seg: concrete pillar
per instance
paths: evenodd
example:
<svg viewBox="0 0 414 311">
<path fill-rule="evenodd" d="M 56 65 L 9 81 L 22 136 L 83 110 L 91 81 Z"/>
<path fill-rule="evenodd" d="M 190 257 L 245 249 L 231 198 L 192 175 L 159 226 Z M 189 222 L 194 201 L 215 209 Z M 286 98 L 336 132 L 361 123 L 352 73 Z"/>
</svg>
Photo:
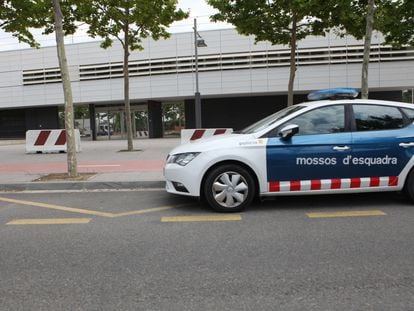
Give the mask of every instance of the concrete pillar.
<svg viewBox="0 0 414 311">
<path fill-rule="evenodd" d="M 132 125 L 133 137 L 136 138 L 137 138 L 136 120 L 135 119 L 135 112 L 131 112 L 131 119 Z"/>
<path fill-rule="evenodd" d="M 125 118 L 124 111 L 120 111 L 120 119 L 121 135 L 122 139 L 126 138 L 125 133 Z"/>
<path fill-rule="evenodd" d="M 90 121 L 90 125 L 92 140 L 95 141 L 97 140 L 96 126 L 95 113 L 96 115 L 95 108 L 94 104 L 89 104 L 89 109 Z"/>
<path fill-rule="evenodd" d="M 112 139 L 111 138 L 111 133 L 110 135 L 111 130 L 110 119 L 110 114 L 108 110 L 107 115 L 107 120 L 108 126 L 107 124 L 108 128 L 108 131 L 107 129 L 108 135 L 108 140 Z"/>
<path fill-rule="evenodd" d="M 196 128 L 195 127 L 195 109 L 194 100 L 192 99 L 188 100 L 185 100 L 185 128 L 190 129 Z"/>
<path fill-rule="evenodd" d="M 162 138 L 163 136 L 162 110 L 162 107 L 161 102 L 152 101 L 148 101 L 148 122 L 149 138 Z"/>
</svg>

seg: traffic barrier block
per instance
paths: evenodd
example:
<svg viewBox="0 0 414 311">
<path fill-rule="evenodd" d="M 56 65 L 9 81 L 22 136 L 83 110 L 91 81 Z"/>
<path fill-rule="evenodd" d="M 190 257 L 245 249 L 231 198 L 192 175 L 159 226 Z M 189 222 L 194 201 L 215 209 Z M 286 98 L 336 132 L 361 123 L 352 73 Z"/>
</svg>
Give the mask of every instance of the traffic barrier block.
<svg viewBox="0 0 414 311">
<path fill-rule="evenodd" d="M 137 131 L 137 137 L 148 137 L 148 131 Z"/>
<path fill-rule="evenodd" d="M 66 134 L 65 130 L 46 129 L 44 130 L 30 130 L 26 132 L 26 153 L 46 153 L 67 152 Z M 81 152 L 81 146 L 80 133 L 78 129 L 75 129 L 75 134 L 76 152 Z"/>
<path fill-rule="evenodd" d="M 207 129 L 185 129 L 181 130 L 181 144 L 182 144 L 200 139 L 211 137 L 217 135 L 221 135 L 230 134 L 234 131 L 233 130 L 232 128 L 220 128 L 214 129 L 211 128 Z"/>
</svg>

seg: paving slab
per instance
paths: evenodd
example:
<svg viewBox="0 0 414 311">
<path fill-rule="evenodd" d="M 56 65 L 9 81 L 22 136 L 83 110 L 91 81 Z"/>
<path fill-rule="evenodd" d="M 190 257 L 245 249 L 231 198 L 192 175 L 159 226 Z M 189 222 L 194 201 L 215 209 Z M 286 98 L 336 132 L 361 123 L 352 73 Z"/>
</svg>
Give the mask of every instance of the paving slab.
<svg viewBox="0 0 414 311">
<path fill-rule="evenodd" d="M 164 138 L 162 139 L 140 139 L 134 140 L 134 148 L 139 150 L 132 152 L 125 152 L 127 145 L 126 140 L 106 140 L 94 141 L 86 140 L 81 143 L 82 151 L 77 155 L 78 167 L 79 172 L 92 172 L 97 174 L 85 181 L 78 182 L 65 181 L 33 182 L 40 177 L 52 173 L 63 173 L 67 171 L 67 157 L 66 153 L 44 154 L 26 154 L 25 140 L 0 141 L 0 191 L 44 190 L 97 189 L 135 188 L 150 187 L 164 187 L 163 167 L 169 151 L 180 144 L 180 138 Z"/>
</svg>

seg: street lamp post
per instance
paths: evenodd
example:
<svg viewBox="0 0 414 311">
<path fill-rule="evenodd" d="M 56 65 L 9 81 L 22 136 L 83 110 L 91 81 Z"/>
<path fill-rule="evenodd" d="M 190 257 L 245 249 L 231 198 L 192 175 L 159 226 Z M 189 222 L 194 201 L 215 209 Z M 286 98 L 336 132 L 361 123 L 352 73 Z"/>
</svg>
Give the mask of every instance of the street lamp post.
<svg viewBox="0 0 414 311">
<path fill-rule="evenodd" d="M 197 20 L 198 19 L 194 18 L 194 35 L 195 57 L 195 81 L 196 85 L 195 96 L 195 126 L 196 128 L 200 128 L 202 127 L 201 116 L 201 96 L 199 90 L 198 64 L 198 47 L 205 47 L 207 46 L 201 36 L 198 34 L 197 29 Z"/>
</svg>

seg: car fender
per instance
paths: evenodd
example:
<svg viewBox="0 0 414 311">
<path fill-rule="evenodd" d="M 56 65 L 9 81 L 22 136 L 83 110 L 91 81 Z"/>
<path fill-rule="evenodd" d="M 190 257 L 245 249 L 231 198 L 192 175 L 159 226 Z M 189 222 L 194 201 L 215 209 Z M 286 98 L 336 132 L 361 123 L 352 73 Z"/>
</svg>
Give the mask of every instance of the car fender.
<svg viewBox="0 0 414 311">
<path fill-rule="evenodd" d="M 259 186 L 259 193 L 267 192 L 267 180 L 266 157 L 266 149 L 267 139 L 253 139 L 249 141 L 240 141 L 237 147 L 229 148 L 223 148 L 204 152 L 202 161 L 204 164 L 201 169 L 200 180 L 200 187 L 202 187 L 202 182 L 209 170 L 220 163 L 229 162 L 239 162 L 250 168 L 256 176 Z"/>
</svg>

